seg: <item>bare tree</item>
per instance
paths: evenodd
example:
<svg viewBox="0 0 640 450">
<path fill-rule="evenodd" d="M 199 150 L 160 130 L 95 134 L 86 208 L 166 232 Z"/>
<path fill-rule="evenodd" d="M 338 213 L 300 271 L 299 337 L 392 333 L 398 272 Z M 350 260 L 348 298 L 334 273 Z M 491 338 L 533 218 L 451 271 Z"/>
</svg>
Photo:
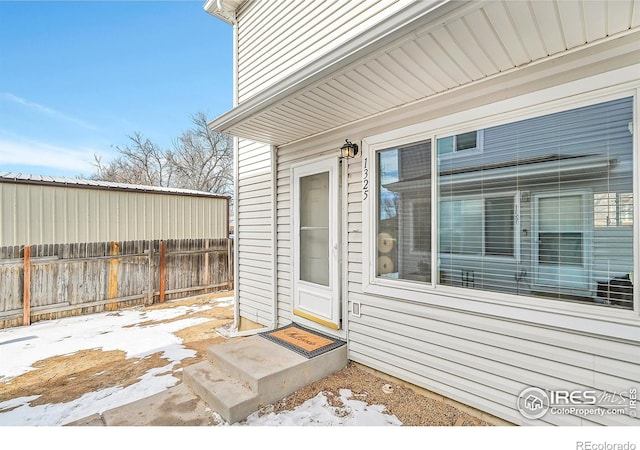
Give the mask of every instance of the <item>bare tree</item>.
<svg viewBox="0 0 640 450">
<path fill-rule="evenodd" d="M 93 179 L 105 181 L 168 187 L 172 185 L 172 178 L 173 170 L 167 158 L 171 155 L 137 132 L 130 136 L 130 145 L 116 148 L 120 156 L 105 164 L 102 161 L 101 156 L 94 154 L 96 172 L 92 175 Z"/>
<path fill-rule="evenodd" d="M 119 156 L 105 164 L 99 155 L 95 155 L 95 172 L 91 177 L 92 179 L 125 183 L 192 189 L 221 194 L 231 194 L 233 187 L 233 149 L 231 137 L 209 130 L 205 113 L 199 112 L 192 116 L 193 127 L 185 131 L 174 141 L 172 150 L 164 150 L 137 132 L 131 136 L 129 145 L 122 147 L 116 147 Z"/>
<path fill-rule="evenodd" d="M 192 116 L 193 128 L 184 131 L 174 143 L 174 150 L 170 156 L 169 161 L 176 177 L 176 183 L 179 187 L 223 194 L 231 194 L 233 183 L 233 147 L 231 137 L 208 129 L 206 116 L 201 112 Z"/>
</svg>

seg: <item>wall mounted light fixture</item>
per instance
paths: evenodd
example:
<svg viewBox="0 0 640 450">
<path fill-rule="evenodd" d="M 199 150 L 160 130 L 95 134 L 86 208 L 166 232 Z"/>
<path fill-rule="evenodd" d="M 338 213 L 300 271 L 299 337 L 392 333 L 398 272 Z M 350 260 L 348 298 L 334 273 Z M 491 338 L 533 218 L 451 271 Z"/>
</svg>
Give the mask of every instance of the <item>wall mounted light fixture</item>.
<svg viewBox="0 0 640 450">
<path fill-rule="evenodd" d="M 345 143 L 341 148 L 341 158 L 351 158 L 355 157 L 358 153 L 358 145 L 352 143 L 347 139 L 346 138 Z"/>
</svg>

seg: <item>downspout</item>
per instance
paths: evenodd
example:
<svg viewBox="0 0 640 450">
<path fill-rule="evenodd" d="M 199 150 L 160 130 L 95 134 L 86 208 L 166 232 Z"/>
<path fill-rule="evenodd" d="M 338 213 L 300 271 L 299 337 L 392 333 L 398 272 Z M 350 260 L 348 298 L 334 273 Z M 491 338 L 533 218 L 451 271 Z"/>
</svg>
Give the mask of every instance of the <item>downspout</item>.
<svg viewBox="0 0 640 450">
<path fill-rule="evenodd" d="M 239 197 L 238 193 L 239 187 L 239 137 L 233 137 L 234 147 L 234 190 L 233 194 L 234 202 L 234 293 L 234 320 L 231 330 L 237 331 L 240 323 L 239 308 L 240 310 L 239 301 L 239 236 L 238 203 Z M 238 104 L 239 100 L 238 85 L 238 58 L 237 54 L 238 48 L 238 26 L 236 21 L 233 25 L 233 91 L 234 95 L 233 102 L 235 108 Z M 221 8 L 221 0 L 217 0 L 218 8 Z"/>
<path fill-rule="evenodd" d="M 234 270 L 234 321 L 231 328 L 234 332 L 238 330 L 240 321 L 239 312 L 239 244 L 238 246 L 239 239 L 238 202 L 238 189 L 239 185 L 238 180 L 238 173 L 239 159 L 238 155 L 239 151 L 239 139 L 236 137 L 233 138 L 234 146 L 234 193 L 233 191 L 234 206 Z"/>
<path fill-rule="evenodd" d="M 272 193 L 271 197 L 272 205 L 272 278 L 273 282 L 272 287 L 273 309 L 272 314 L 272 322 L 271 329 L 276 329 L 278 325 L 278 241 L 277 201 L 277 182 L 278 178 L 277 173 L 277 147 L 271 144 L 270 148 L 272 181 Z"/>
</svg>

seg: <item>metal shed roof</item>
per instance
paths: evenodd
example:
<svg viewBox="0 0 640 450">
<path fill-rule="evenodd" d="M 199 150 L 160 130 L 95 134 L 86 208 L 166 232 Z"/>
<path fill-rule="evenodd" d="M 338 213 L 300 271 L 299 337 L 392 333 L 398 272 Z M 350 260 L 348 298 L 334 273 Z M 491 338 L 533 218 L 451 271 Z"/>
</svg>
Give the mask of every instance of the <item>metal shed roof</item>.
<svg viewBox="0 0 640 450">
<path fill-rule="evenodd" d="M 84 179 L 69 178 L 9 172 L 0 172 L 0 182 L 9 183 L 16 183 L 80 188 L 122 191 L 156 194 L 166 194 L 229 199 L 229 196 L 220 195 L 202 191 L 165 187 L 151 186 L 121 183 Z"/>
</svg>

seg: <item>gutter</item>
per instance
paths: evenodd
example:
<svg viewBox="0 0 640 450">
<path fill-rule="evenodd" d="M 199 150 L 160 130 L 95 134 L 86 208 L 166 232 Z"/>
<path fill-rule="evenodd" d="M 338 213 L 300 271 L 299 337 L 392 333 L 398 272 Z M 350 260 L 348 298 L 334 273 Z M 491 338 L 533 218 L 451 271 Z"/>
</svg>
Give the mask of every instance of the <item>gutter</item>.
<svg viewBox="0 0 640 450">
<path fill-rule="evenodd" d="M 277 147 L 271 144 L 270 149 L 271 162 L 272 184 L 272 193 L 271 197 L 272 207 L 272 275 L 273 282 L 272 289 L 273 306 L 272 315 L 272 329 L 276 329 L 278 325 L 278 250 L 277 217 L 277 183 L 278 179 L 277 170 Z"/>
<path fill-rule="evenodd" d="M 428 22 L 434 22 L 444 15 L 461 6 L 461 2 L 454 2 L 450 0 L 434 0 L 432 1 L 417 1 L 412 3 L 350 41 L 331 52 L 322 56 L 302 69 L 274 85 L 267 88 L 209 123 L 211 129 L 223 133 L 250 117 L 266 109 L 273 104 L 287 98 L 313 84 L 327 78 L 332 74 L 359 60 L 364 56 L 382 48 L 393 41 L 413 32 Z M 209 4 L 216 0 L 209 0 Z"/>
</svg>

